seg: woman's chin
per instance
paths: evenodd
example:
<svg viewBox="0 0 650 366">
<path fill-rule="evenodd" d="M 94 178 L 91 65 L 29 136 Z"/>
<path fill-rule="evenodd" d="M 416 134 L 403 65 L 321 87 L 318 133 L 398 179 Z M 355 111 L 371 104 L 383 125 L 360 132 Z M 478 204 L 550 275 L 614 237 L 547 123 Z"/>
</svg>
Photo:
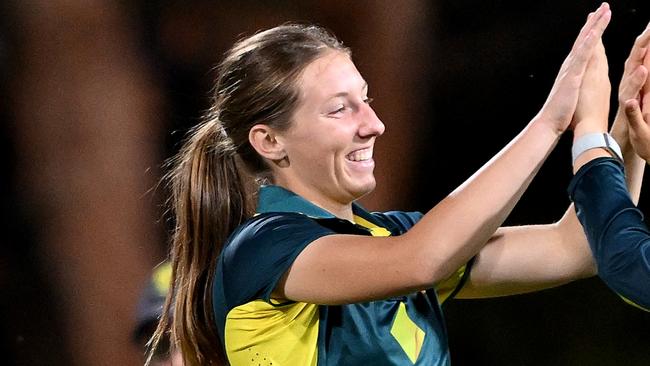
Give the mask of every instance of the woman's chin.
<svg viewBox="0 0 650 366">
<path fill-rule="evenodd" d="M 368 179 L 364 182 L 358 182 L 352 187 L 350 191 L 351 191 L 353 195 L 355 200 L 361 198 L 366 195 L 370 193 L 374 190 L 376 186 L 376 182 L 373 176 L 372 179 Z"/>
</svg>

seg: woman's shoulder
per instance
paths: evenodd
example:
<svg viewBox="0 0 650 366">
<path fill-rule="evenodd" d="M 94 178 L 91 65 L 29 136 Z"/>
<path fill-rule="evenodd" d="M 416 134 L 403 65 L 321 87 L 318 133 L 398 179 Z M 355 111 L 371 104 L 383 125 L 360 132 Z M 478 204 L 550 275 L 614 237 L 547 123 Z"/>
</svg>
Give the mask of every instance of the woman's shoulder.
<svg viewBox="0 0 650 366">
<path fill-rule="evenodd" d="M 289 250 L 296 246 L 302 246 L 307 242 L 312 241 L 321 236 L 331 234 L 331 230 L 323 226 L 319 225 L 317 221 L 304 214 L 292 212 L 267 212 L 255 215 L 237 227 L 227 240 L 224 249 L 224 253 L 232 255 L 236 253 L 245 254 L 249 252 L 261 253 L 266 247 L 276 252 L 282 248 Z"/>
<path fill-rule="evenodd" d="M 228 242 L 245 238 L 264 236 L 269 233 L 288 226 L 312 226 L 316 225 L 315 221 L 308 216 L 297 212 L 267 212 L 256 214 L 245 221 L 234 230 L 229 239 Z"/>
</svg>

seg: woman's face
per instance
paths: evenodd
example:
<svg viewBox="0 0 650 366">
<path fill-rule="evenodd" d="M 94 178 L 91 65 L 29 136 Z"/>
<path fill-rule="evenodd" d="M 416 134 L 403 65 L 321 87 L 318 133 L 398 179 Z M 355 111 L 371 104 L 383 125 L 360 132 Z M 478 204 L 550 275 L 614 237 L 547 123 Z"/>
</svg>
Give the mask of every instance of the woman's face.
<svg viewBox="0 0 650 366">
<path fill-rule="evenodd" d="M 293 116 L 292 126 L 278 137 L 284 145 L 289 163 L 276 177 L 278 183 L 327 209 L 329 205 L 348 204 L 373 190 L 375 186 L 373 151 L 375 139 L 383 133 L 385 128 L 369 104 L 368 86 L 347 54 L 339 51 L 328 51 L 306 67 L 298 81 L 300 100 Z"/>
</svg>

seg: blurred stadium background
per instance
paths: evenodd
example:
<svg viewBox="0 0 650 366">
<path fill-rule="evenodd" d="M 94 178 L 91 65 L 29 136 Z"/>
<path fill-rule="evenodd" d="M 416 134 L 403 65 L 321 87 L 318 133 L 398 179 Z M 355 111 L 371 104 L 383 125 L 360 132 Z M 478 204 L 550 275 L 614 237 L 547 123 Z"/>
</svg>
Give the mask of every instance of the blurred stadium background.
<svg viewBox="0 0 650 366">
<path fill-rule="evenodd" d="M 164 160 L 174 153 L 188 128 L 199 121 L 208 104 L 214 66 L 235 40 L 263 28 L 289 21 L 314 22 L 329 28 L 353 49 L 355 62 L 368 81 L 376 110 L 388 127 L 376 150 L 378 189 L 361 202 L 370 209 L 427 210 L 469 176 L 522 129 L 543 104 L 556 73 L 587 13 L 599 4 L 595 1 L 479 1 L 459 0 L 351 1 L 335 0 L 143 1 L 5 0 L 0 3 L 0 179 L 2 244 L 0 254 L 0 365 L 142 365 L 142 351 L 131 340 L 137 300 L 154 265 L 164 260 L 169 230 L 163 218 L 164 189 L 158 186 Z M 650 365 L 650 315 L 626 305 L 595 278 L 535 294 L 479 301 L 453 301 L 445 306 L 454 365 Z M 509 219 L 508 224 L 548 223 L 558 219 L 569 203 L 565 190 L 570 178 L 570 137 L 567 133 Z M 650 19 L 650 4 L 645 0 L 612 0 L 613 20 L 604 38 L 614 91 L 630 46 Z M 641 209 L 650 212 L 648 197 L 642 194 Z"/>
</svg>

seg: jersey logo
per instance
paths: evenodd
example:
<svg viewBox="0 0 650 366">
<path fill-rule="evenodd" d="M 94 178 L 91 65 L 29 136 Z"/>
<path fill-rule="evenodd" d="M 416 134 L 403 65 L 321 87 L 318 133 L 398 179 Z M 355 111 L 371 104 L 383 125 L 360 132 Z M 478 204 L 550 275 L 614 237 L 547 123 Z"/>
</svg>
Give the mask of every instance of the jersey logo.
<svg viewBox="0 0 650 366">
<path fill-rule="evenodd" d="M 400 303 L 399 308 L 395 316 L 390 332 L 391 334 L 402 348 L 412 363 L 415 364 L 422 348 L 423 340 L 424 342 L 425 333 L 421 328 L 414 323 L 407 313 L 405 303 Z"/>
</svg>

